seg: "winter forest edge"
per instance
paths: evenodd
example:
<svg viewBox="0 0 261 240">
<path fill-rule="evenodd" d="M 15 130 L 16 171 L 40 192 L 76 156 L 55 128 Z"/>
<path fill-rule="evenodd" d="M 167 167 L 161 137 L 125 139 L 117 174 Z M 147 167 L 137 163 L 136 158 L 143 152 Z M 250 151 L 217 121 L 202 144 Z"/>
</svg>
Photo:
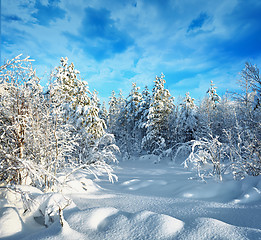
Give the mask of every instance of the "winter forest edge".
<svg viewBox="0 0 261 240">
<path fill-rule="evenodd" d="M 256 176 L 261 175 L 261 81 L 258 67 L 247 62 L 241 73 L 240 81 L 241 91 L 219 96 L 216 85 L 211 81 L 209 89 L 201 94 L 205 97 L 199 104 L 195 104 L 195 100 L 187 93 L 181 103 L 177 103 L 165 86 L 165 76 L 156 77 L 152 91 L 145 87 L 142 91 L 133 83 L 131 91 L 125 99 L 121 93 L 112 92 L 107 109 L 105 103 L 100 103 L 96 92 L 90 92 L 87 83 L 81 80 L 79 71 L 75 69 L 73 63 L 69 63 L 67 58 L 61 58 L 60 64 L 50 75 L 50 81 L 47 91 L 43 89 L 34 69 L 30 58 L 24 58 L 20 55 L 6 62 L 0 69 L 0 157 L 1 161 L 0 180 L 1 187 L 13 189 L 18 185 L 31 185 L 44 191 L 51 192 L 59 192 L 62 187 L 73 173 L 80 170 L 98 177 L 106 173 L 112 182 L 116 180 L 111 164 L 148 154 L 156 155 L 157 163 L 166 158 L 171 162 L 178 162 L 191 169 L 195 169 L 196 178 L 206 182 L 210 177 L 222 182 L 224 174 L 238 181 L 244 179 L 247 175 Z"/>
</svg>

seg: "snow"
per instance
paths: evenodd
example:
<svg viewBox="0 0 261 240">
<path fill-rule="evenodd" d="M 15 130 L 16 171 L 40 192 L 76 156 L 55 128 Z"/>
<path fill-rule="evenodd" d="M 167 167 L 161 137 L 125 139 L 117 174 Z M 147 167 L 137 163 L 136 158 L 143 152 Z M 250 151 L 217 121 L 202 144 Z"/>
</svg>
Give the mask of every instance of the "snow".
<svg viewBox="0 0 261 240">
<path fill-rule="evenodd" d="M 22 224 L 20 220 L 19 216 L 15 209 L 10 207 L 5 207 L 0 209 L 0 236 L 2 237 L 6 237 L 14 234 L 21 231 L 22 229 Z"/>
<path fill-rule="evenodd" d="M 60 193 L 44 193 L 32 187 L 22 186 L 18 189 L 25 191 L 33 200 L 30 211 L 24 212 L 22 201 L 19 192 L 9 191 L 0 187 L 0 238 L 7 239 L 39 239 L 43 240 L 52 239 L 129 239 L 230 239 L 261 239 L 261 176 L 255 177 L 248 177 L 241 181 L 235 181 L 225 176 L 222 182 L 218 182 L 213 179 L 208 179 L 204 182 L 194 178 L 195 174 L 192 170 L 186 169 L 176 163 L 171 163 L 163 159 L 160 163 L 156 164 L 153 155 L 143 156 L 143 157 L 122 162 L 114 166 L 115 172 L 119 180 L 112 185 L 105 176 L 98 179 L 85 175 L 81 172 L 75 173 L 67 183 Z M 62 209 L 62 214 L 63 227 L 60 225 L 59 208 Z"/>
</svg>

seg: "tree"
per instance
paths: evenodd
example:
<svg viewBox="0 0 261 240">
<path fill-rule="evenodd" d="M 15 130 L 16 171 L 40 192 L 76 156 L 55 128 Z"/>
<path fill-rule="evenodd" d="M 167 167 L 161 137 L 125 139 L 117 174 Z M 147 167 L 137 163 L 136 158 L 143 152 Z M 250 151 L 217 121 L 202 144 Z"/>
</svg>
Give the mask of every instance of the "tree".
<svg viewBox="0 0 261 240">
<path fill-rule="evenodd" d="M 119 106 L 116 95 L 115 96 L 115 91 L 112 91 L 112 92 L 109 103 L 109 107 L 108 120 L 108 124 L 109 130 L 112 134 L 113 133 L 117 124 L 119 112 L 120 112 Z"/>
<path fill-rule="evenodd" d="M 136 83 L 134 83 L 133 82 L 131 91 L 127 99 L 126 104 L 126 132 L 127 130 L 126 137 L 126 143 L 128 151 L 132 153 L 133 154 L 139 151 L 140 147 L 138 138 L 139 134 L 137 127 L 138 121 L 137 115 L 140 101 L 141 101 L 141 95 L 139 92 L 139 87 L 136 86 Z"/>
<path fill-rule="evenodd" d="M 207 92 L 208 93 L 208 97 L 209 107 L 213 109 L 216 108 L 218 103 L 220 102 L 221 98 L 217 93 L 216 89 L 217 89 L 214 84 L 212 80 L 210 86 L 210 87 Z"/>
<path fill-rule="evenodd" d="M 165 81 L 164 76 L 162 73 L 160 77 L 156 77 L 155 84 L 153 90 L 148 117 L 148 122 L 146 127 L 147 129 L 146 134 L 142 142 L 143 148 L 149 152 L 157 155 L 161 154 L 165 148 L 169 146 L 170 140 L 169 131 L 170 133 L 169 124 L 169 119 L 174 107 L 173 100 L 168 90 L 164 88 Z"/>
<path fill-rule="evenodd" d="M 95 92 L 92 94 L 88 91 L 87 84 L 77 79 L 78 71 L 74 69 L 73 64 L 67 65 L 67 59 L 61 59 L 61 66 L 57 68 L 53 76 L 54 80 L 50 85 L 48 91 L 44 94 L 29 58 L 22 59 L 18 56 L 5 64 L 0 69 L 0 172 L 0 180 L 5 184 L 32 184 L 43 189 L 53 189 L 53 185 L 61 183 L 57 176 L 60 172 L 69 167 L 73 172 L 81 168 L 85 169 L 90 173 L 99 173 L 107 172 L 111 181 L 113 176 L 111 167 L 107 164 L 111 161 L 116 161 L 115 153 L 118 149 L 113 140 L 114 136 L 105 133 L 105 128 L 104 121 L 99 118 L 98 98 Z"/>
<path fill-rule="evenodd" d="M 82 81 L 78 78 L 79 71 L 75 69 L 73 63 L 69 65 L 67 64 L 68 58 L 61 58 L 61 66 L 57 67 L 54 76 L 54 81 L 50 86 L 50 94 L 54 110 L 60 107 L 62 108 L 61 112 L 64 119 L 64 123 L 70 124 L 75 128 L 70 131 L 78 138 L 76 150 L 74 153 L 76 158 L 82 163 L 95 163 L 94 152 L 96 157 L 97 145 L 100 139 L 104 136 L 106 127 L 104 119 L 99 118 L 100 109 L 99 108 L 99 100 L 95 91 L 91 93 L 86 82 Z"/>
<path fill-rule="evenodd" d="M 108 126 L 108 112 L 107 110 L 105 101 L 104 100 L 100 109 L 99 116 L 105 123 L 106 126 Z"/>
<path fill-rule="evenodd" d="M 259 69 L 254 65 L 248 62 L 245 63 L 245 67 L 241 72 L 241 77 L 238 81 L 239 84 L 242 90 L 238 93 L 234 93 L 234 98 L 236 101 L 241 103 L 245 109 L 249 112 L 251 111 L 251 107 L 255 93 L 261 92 L 260 91 L 260 86 L 261 82 L 259 73 Z"/>
<path fill-rule="evenodd" d="M 135 129 L 137 133 L 139 141 L 140 151 L 141 151 L 142 144 L 142 140 L 146 134 L 146 128 L 148 120 L 149 111 L 151 102 L 151 95 L 147 86 L 146 86 L 142 92 L 141 99 L 139 103 L 138 108 L 136 113 L 137 123 L 135 127 Z"/>
<path fill-rule="evenodd" d="M 29 58 L 21 59 L 21 55 L 9 61 L 1 67 L 1 82 L 0 123 L 0 129 L 1 137 L 0 141 L 1 169 L 0 179 L 6 183 L 19 184 L 33 184 L 41 188 L 49 187 L 51 182 L 57 181 L 56 180 L 52 155 L 56 151 L 52 146 L 53 135 L 51 124 L 49 117 L 48 104 L 42 92 L 42 88 L 39 83 L 39 79 L 36 75 L 33 69 Z"/>
<path fill-rule="evenodd" d="M 184 99 L 182 105 L 181 103 L 181 108 L 178 116 L 176 125 L 177 131 L 176 129 L 177 139 L 179 143 L 184 143 L 196 139 L 196 132 L 198 125 L 198 117 L 196 113 L 197 111 L 196 106 L 194 102 L 194 98 L 190 98 L 189 93 L 186 93 L 186 97 Z"/>
<path fill-rule="evenodd" d="M 220 125 L 218 121 L 219 118 L 218 113 L 218 107 L 221 100 L 221 98 L 217 93 L 216 88 L 212 80 L 210 86 L 210 87 L 207 92 L 208 96 L 205 97 L 201 103 L 198 110 L 199 114 L 198 113 L 199 118 L 200 126 L 197 131 L 197 135 L 200 137 L 206 137 L 210 135 L 216 136 L 220 134 Z"/>
</svg>

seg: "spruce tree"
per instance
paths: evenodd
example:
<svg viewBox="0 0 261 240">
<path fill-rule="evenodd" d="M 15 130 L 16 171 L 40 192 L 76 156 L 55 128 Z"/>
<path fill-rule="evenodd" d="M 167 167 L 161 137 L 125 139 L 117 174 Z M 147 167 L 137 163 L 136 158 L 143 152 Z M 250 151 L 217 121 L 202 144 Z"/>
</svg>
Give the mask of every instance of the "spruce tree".
<svg viewBox="0 0 261 240">
<path fill-rule="evenodd" d="M 164 87 L 165 81 L 164 76 L 162 73 L 160 77 L 156 77 L 155 84 L 152 93 L 152 99 L 150 105 L 147 126 L 146 124 L 147 131 L 142 143 L 144 149 L 151 153 L 159 155 L 169 146 L 170 142 L 170 125 L 169 120 L 174 107 L 173 100 L 168 90 Z"/>
<path fill-rule="evenodd" d="M 194 98 L 190 97 L 189 93 L 186 93 L 186 97 L 184 99 L 182 105 L 181 103 L 181 108 L 178 116 L 177 123 L 177 139 L 178 143 L 184 143 L 196 139 L 196 135 L 195 133 L 198 126 L 198 118 L 196 113 L 197 111 L 196 106 L 194 102 Z"/>
<path fill-rule="evenodd" d="M 138 110 L 136 114 L 137 122 L 135 129 L 137 133 L 138 142 L 140 147 L 140 152 L 141 150 L 142 144 L 142 140 L 146 134 L 146 128 L 148 120 L 149 111 L 151 102 L 151 95 L 147 86 L 146 85 L 143 91 L 142 90 L 141 100 L 139 103 Z"/>
<path fill-rule="evenodd" d="M 74 129 L 72 130 L 72 134 L 77 137 L 78 141 L 77 149 L 74 156 L 79 159 L 80 162 L 87 162 L 92 161 L 92 151 L 95 146 L 97 141 L 105 134 L 105 122 L 99 118 L 99 111 L 98 105 L 99 103 L 96 92 L 91 93 L 86 82 L 79 80 L 79 71 L 75 69 L 72 62 L 69 66 L 67 58 L 61 58 L 61 66 L 57 67 L 54 76 L 54 82 L 51 84 L 49 89 L 50 95 L 54 109 L 62 108 L 62 117 L 65 123 L 73 125 Z"/>
<path fill-rule="evenodd" d="M 139 151 L 140 147 L 139 144 L 139 140 L 138 138 L 139 134 L 137 126 L 138 122 L 137 114 L 138 112 L 139 104 L 141 100 L 141 95 L 139 92 L 139 87 L 136 86 L 136 83 L 134 83 L 133 82 L 131 91 L 127 99 L 126 104 L 126 126 L 127 134 L 126 139 L 127 149 L 133 154 Z"/>
</svg>

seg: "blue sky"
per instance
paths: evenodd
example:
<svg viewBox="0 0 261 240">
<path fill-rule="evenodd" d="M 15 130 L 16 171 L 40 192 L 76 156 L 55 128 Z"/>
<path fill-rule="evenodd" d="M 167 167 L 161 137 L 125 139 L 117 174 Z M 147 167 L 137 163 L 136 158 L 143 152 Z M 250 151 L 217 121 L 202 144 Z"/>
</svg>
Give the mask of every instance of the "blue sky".
<svg viewBox="0 0 261 240">
<path fill-rule="evenodd" d="M 239 73 L 243 68 L 245 61 L 249 61 L 261 67 L 261 1 L 257 0 L 146 0 L 14 0 L 1 0 L 1 63 L 21 53 L 35 59 L 34 66 L 42 80 L 42 85 L 46 84 L 50 71 L 59 64 L 59 58 L 67 56 L 81 73 L 81 77 L 88 82 L 91 90 L 96 89 L 99 93 L 101 100 L 107 100 L 113 90 L 118 91 L 122 89 L 126 97 L 133 81 L 143 88 L 147 84 L 151 89 L 155 76 L 164 73 L 167 81 L 166 86 L 174 97 L 184 96 L 189 91 L 192 97 L 199 99 L 204 97 L 212 79 L 221 94 L 228 90 L 232 91 L 238 89 L 236 81 L 240 78 Z"/>
</svg>

